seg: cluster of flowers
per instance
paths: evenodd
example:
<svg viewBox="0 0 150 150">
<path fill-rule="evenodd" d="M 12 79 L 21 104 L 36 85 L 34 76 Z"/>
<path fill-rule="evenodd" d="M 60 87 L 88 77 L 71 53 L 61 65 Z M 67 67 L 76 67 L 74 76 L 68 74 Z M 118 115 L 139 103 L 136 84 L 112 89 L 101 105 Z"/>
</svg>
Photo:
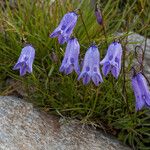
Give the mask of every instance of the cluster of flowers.
<svg viewBox="0 0 150 150">
<path fill-rule="evenodd" d="M 51 38 L 58 37 L 58 43 L 63 44 L 67 41 L 67 45 L 63 60 L 59 70 L 61 72 L 63 72 L 68 75 L 69 74 L 74 70 L 78 75 L 78 80 L 83 79 L 83 84 L 86 85 L 92 80 L 97 87 L 103 80 L 100 71 L 100 65 L 103 65 L 102 70 L 102 71 L 105 77 L 106 76 L 111 72 L 113 76 L 117 79 L 119 75 L 121 68 L 122 47 L 120 43 L 116 42 L 111 43 L 108 48 L 106 55 L 102 61 L 100 61 L 100 54 L 97 46 L 94 44 L 91 45 L 86 52 L 83 63 L 81 72 L 80 69 L 79 60 L 80 46 L 78 41 L 76 37 L 71 37 L 71 35 L 75 26 L 77 22 L 78 16 L 75 12 L 70 12 L 66 14 L 65 14 L 57 28 L 52 32 L 50 36 Z M 150 107 L 150 93 L 148 88 L 147 83 L 142 73 L 138 73 L 132 77 L 132 84 L 136 99 L 136 109 L 139 110 L 145 105 Z M 26 74 L 26 72 L 32 73 L 32 66 L 35 55 L 35 51 L 33 47 L 31 45 L 27 45 L 27 46 L 23 48 L 20 56 L 16 64 L 13 69 L 16 70 L 16 69 L 20 69 L 20 75 L 22 76 Z M 97 21 L 100 23 L 102 22 L 102 19 L 97 11 L 96 12 Z"/>
<path fill-rule="evenodd" d="M 82 70 L 80 73 L 80 68 L 78 58 L 79 58 L 80 46 L 78 42 L 77 38 L 71 37 L 71 35 L 76 24 L 78 17 L 78 15 L 74 12 L 70 12 L 66 14 L 65 14 L 60 23 L 58 27 L 54 30 L 50 36 L 51 38 L 56 37 L 58 37 L 58 42 L 61 44 L 65 44 L 63 43 L 67 42 L 67 45 L 64 58 L 62 62 L 62 64 L 60 68 L 60 72 L 64 72 L 65 74 L 69 74 L 74 70 L 79 75 L 78 79 L 79 81 L 82 77 L 83 79 L 83 84 L 87 84 L 92 80 L 97 87 L 101 81 L 102 83 L 103 81 L 99 68 L 101 63 L 103 66 L 102 71 L 105 76 L 110 72 L 112 73 L 115 78 L 118 78 L 119 73 L 121 69 L 121 63 L 122 49 L 121 44 L 117 42 L 113 42 L 108 48 L 107 54 L 106 55 L 104 59 L 100 62 L 100 54 L 98 48 L 95 44 L 92 44 L 88 49 L 85 55 L 82 68 Z"/>
</svg>

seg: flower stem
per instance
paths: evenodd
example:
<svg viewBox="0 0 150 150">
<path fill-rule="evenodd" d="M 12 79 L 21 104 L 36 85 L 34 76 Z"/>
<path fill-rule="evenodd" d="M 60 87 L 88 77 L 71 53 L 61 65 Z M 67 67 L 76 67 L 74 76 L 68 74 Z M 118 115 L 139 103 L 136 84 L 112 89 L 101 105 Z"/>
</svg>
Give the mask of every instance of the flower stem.
<svg viewBox="0 0 150 150">
<path fill-rule="evenodd" d="M 104 20 L 102 23 L 103 32 L 105 33 L 103 33 L 105 38 L 106 45 L 108 46 L 107 39 L 106 28 L 105 30 Z"/>
<path fill-rule="evenodd" d="M 143 66 L 145 55 L 147 44 L 147 31 L 145 34 L 145 43 L 143 52 L 142 57 L 142 73 L 144 68 L 143 69 L 144 64 Z"/>
<path fill-rule="evenodd" d="M 126 49 L 124 46 L 123 51 L 123 63 L 122 67 L 123 77 L 123 84 L 122 93 L 124 101 L 127 106 L 127 109 L 130 116 L 131 112 L 129 105 L 127 93 L 126 86 L 126 78 L 125 65 L 125 59 L 126 53 Z"/>
<path fill-rule="evenodd" d="M 85 24 L 81 10 L 82 9 L 78 9 L 79 13 L 80 17 L 81 15 L 81 20 L 85 29 L 87 37 L 90 43 L 91 43 L 90 37 Z"/>
<path fill-rule="evenodd" d="M 122 65 L 123 73 L 123 88 L 122 92 L 123 90 L 123 94 L 126 100 L 127 97 L 126 92 L 126 81 L 125 68 L 125 57 L 126 53 L 124 48 L 123 51 L 123 67 Z"/>
<path fill-rule="evenodd" d="M 123 73 L 123 87 L 122 92 L 125 102 L 126 103 L 129 114 L 131 114 L 130 111 L 131 113 L 128 101 L 127 93 L 126 86 L 126 77 L 125 66 L 125 62 L 126 50 L 126 46 L 128 42 L 128 35 L 125 39 L 125 45 L 123 47 L 123 67 L 122 65 Z M 129 32 L 129 30 L 128 23 L 126 23 L 126 30 L 128 34 Z"/>
<path fill-rule="evenodd" d="M 106 45 L 108 46 L 107 40 L 107 36 L 106 32 L 104 19 L 103 14 L 100 8 L 102 20 L 101 24 L 103 31 L 103 32 L 105 39 Z M 95 7 L 100 7 L 100 0 L 98 0 Z"/>
</svg>

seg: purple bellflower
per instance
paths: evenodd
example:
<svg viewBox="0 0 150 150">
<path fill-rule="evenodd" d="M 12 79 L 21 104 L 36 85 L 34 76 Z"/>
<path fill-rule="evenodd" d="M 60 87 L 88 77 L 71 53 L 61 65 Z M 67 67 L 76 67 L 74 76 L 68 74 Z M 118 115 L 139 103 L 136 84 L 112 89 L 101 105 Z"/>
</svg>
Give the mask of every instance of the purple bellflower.
<svg viewBox="0 0 150 150">
<path fill-rule="evenodd" d="M 99 82 L 103 82 L 103 81 L 100 71 L 99 66 L 100 68 L 100 56 L 99 51 L 97 47 L 98 46 L 93 45 L 91 46 L 90 46 L 85 55 L 83 63 L 83 67 L 81 72 L 78 78 L 79 81 L 82 77 L 83 79 L 83 84 L 85 85 L 89 83 L 91 79 L 92 79 L 92 80 L 97 87 L 99 84 Z"/>
<path fill-rule="evenodd" d="M 142 109 L 143 106 L 149 106 L 150 108 L 150 92 L 148 87 L 147 82 L 145 78 L 142 74 L 143 73 L 139 73 L 135 75 L 132 77 L 132 86 L 136 100 L 136 109 L 137 111 Z"/>
<path fill-rule="evenodd" d="M 52 32 L 50 36 L 51 38 L 56 37 L 58 37 L 58 40 L 60 44 L 65 44 L 63 43 L 67 42 L 71 35 L 76 24 L 78 17 L 78 15 L 74 12 L 70 12 L 66 14 L 65 14 L 57 28 Z"/>
<path fill-rule="evenodd" d="M 121 65 L 122 49 L 121 44 L 117 42 L 113 42 L 108 48 L 107 54 L 106 55 L 102 61 L 100 63 L 102 66 L 103 64 L 102 71 L 104 75 L 104 76 L 108 76 L 107 75 L 111 70 L 112 75 L 117 79 L 119 75 L 121 69 Z"/>
<path fill-rule="evenodd" d="M 103 24 L 103 20 L 101 11 L 98 7 L 98 5 L 96 5 L 95 8 L 95 14 L 98 24 L 102 25 Z"/>
<path fill-rule="evenodd" d="M 32 71 L 32 66 L 34 59 L 35 55 L 35 51 L 33 47 L 31 45 L 27 45 L 29 46 L 26 46 L 23 48 L 19 58 L 13 69 L 14 70 L 20 69 L 20 76 L 23 76 L 27 73 L 25 72 L 31 73 Z"/>
<path fill-rule="evenodd" d="M 80 70 L 78 60 L 79 55 L 80 51 L 80 46 L 76 38 L 70 38 L 68 41 L 65 53 L 65 55 L 59 70 L 60 72 L 64 72 L 66 74 L 70 74 L 74 69 L 77 74 L 81 73 L 80 72 Z"/>
</svg>

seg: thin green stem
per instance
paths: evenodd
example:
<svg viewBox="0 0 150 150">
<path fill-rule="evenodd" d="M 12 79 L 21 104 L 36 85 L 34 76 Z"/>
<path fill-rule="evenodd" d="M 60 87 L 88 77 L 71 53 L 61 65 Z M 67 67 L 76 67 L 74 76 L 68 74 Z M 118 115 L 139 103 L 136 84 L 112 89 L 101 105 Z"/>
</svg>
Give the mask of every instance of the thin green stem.
<svg viewBox="0 0 150 150">
<path fill-rule="evenodd" d="M 100 9 L 102 20 L 102 24 L 101 24 L 103 29 L 103 33 L 105 38 L 106 45 L 108 46 L 107 37 L 105 25 L 104 20 L 103 14 L 101 10 L 102 9 Z M 99 0 L 96 5 L 99 7 L 100 7 L 100 0 Z"/>
<path fill-rule="evenodd" d="M 99 93 L 100 87 L 98 87 L 96 91 L 96 95 L 92 109 L 89 115 L 88 116 L 88 117 L 92 116 L 92 115 L 94 111 L 96 106 Z"/>
<path fill-rule="evenodd" d="M 130 112 L 130 107 L 129 106 L 127 94 L 126 85 L 126 77 L 125 66 L 125 62 L 126 50 L 126 46 L 128 42 L 128 35 L 126 38 L 125 46 L 123 46 L 123 67 L 122 65 L 123 73 L 123 87 L 122 92 L 125 102 L 126 103 L 129 114 L 130 114 L 131 110 Z M 127 34 L 129 31 L 128 24 L 127 22 L 126 26 Z"/>
<path fill-rule="evenodd" d="M 87 37 L 90 43 L 91 43 L 90 37 L 85 24 L 81 10 L 82 9 L 78 9 L 79 13 L 80 17 L 81 15 L 81 20 L 85 29 Z"/>
<path fill-rule="evenodd" d="M 106 29 L 105 30 L 104 20 L 102 23 L 103 32 L 105 39 L 106 45 L 108 46 L 107 38 Z"/>
<path fill-rule="evenodd" d="M 142 73 L 144 68 L 143 67 L 144 67 L 143 63 L 144 63 L 145 54 L 147 45 L 147 31 L 145 34 L 145 41 L 144 48 L 142 56 L 142 71 Z"/>
</svg>

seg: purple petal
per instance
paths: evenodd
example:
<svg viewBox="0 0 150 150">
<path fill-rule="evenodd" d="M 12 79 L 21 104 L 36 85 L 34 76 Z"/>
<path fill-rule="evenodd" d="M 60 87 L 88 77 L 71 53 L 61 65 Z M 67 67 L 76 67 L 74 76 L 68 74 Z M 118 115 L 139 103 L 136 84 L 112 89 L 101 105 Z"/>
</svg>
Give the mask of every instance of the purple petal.
<svg viewBox="0 0 150 150">
<path fill-rule="evenodd" d="M 56 37 L 60 34 L 60 30 L 61 31 L 59 27 L 57 28 L 50 34 L 50 38 L 52 38 Z"/>
<path fill-rule="evenodd" d="M 96 73 L 92 76 L 92 79 L 95 85 L 98 86 L 100 81 L 101 83 L 103 81 L 101 76 Z"/>
<path fill-rule="evenodd" d="M 140 99 L 141 98 L 136 96 L 136 101 L 135 108 L 136 106 L 136 111 L 143 109 L 142 108 L 145 104 L 145 102 L 144 101 Z"/>
<path fill-rule="evenodd" d="M 21 67 L 20 68 L 20 76 L 24 76 L 26 74 L 27 68 L 26 64 L 25 64 Z"/>
<path fill-rule="evenodd" d="M 82 72 L 81 72 L 78 77 L 77 79 L 78 81 L 83 77 L 84 73 Z"/>
<path fill-rule="evenodd" d="M 139 85 L 141 93 L 142 100 L 143 99 L 146 103 L 146 104 L 150 106 L 150 93 L 147 82 L 144 76 L 140 73 L 137 75 L 137 81 Z"/>
<path fill-rule="evenodd" d="M 69 67 L 65 69 L 65 74 L 67 74 L 67 75 L 71 73 L 72 72 L 74 68 L 73 65 L 70 65 Z"/>
<path fill-rule="evenodd" d="M 107 56 L 107 53 L 106 55 L 102 61 L 101 60 L 100 65 L 102 65 L 109 62 L 109 60 Z"/>
<path fill-rule="evenodd" d="M 109 63 L 105 63 L 102 68 L 102 73 L 103 71 L 104 76 L 108 76 L 106 75 L 110 72 L 111 66 Z"/>
<path fill-rule="evenodd" d="M 83 77 L 83 84 L 86 85 L 90 82 L 90 77 L 86 72 Z"/>
<path fill-rule="evenodd" d="M 13 70 L 15 70 L 19 69 L 22 65 L 21 61 L 20 63 L 16 63 L 14 67 L 13 66 Z"/>
<path fill-rule="evenodd" d="M 141 92 L 137 79 L 136 75 L 135 77 L 132 78 L 132 86 L 136 100 L 136 109 L 137 111 L 143 109 L 141 108 L 145 105 L 145 101 L 142 99 L 141 95 Z"/>
<path fill-rule="evenodd" d="M 27 71 L 28 73 L 32 73 L 32 69 L 33 71 L 32 66 L 33 65 L 27 67 Z"/>
<path fill-rule="evenodd" d="M 75 71 L 79 76 L 80 72 L 80 67 L 78 63 L 77 62 L 74 66 Z"/>
<path fill-rule="evenodd" d="M 64 44 L 66 41 L 65 37 L 64 37 L 61 35 L 59 35 L 58 38 L 59 44 Z"/>
<path fill-rule="evenodd" d="M 63 72 L 65 70 L 64 66 L 61 66 L 59 69 L 60 72 Z"/>
<path fill-rule="evenodd" d="M 112 75 L 117 79 L 119 75 L 119 69 L 116 67 L 112 67 L 111 70 Z"/>
</svg>

